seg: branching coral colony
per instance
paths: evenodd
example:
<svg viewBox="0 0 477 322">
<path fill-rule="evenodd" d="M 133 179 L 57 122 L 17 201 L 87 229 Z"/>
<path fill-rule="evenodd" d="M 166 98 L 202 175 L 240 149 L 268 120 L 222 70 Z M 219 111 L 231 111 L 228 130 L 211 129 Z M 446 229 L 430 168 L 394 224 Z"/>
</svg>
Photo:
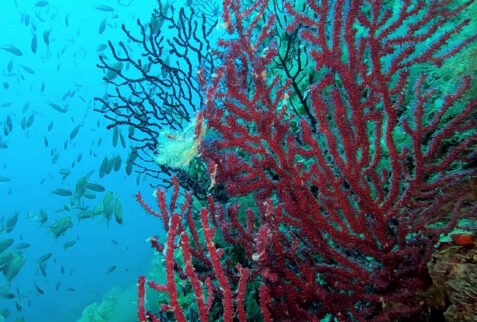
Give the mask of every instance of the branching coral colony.
<svg viewBox="0 0 477 322">
<path fill-rule="evenodd" d="M 223 24 L 229 35 L 219 41 L 221 63 L 211 84 L 207 84 L 206 107 L 201 113 L 209 129 L 200 148 L 202 158 L 208 165 L 215 189 L 224 188 L 230 202 L 218 202 L 211 193 L 207 207 L 196 213 L 189 192 L 181 206 L 177 205 L 180 188 L 175 178 L 172 199 L 166 207 L 165 192 L 157 192 L 159 214 L 147 206 L 138 193 L 137 199 L 151 213 L 162 219 L 167 232 L 165 248 L 155 237 L 150 242 L 165 258 L 167 284 L 160 285 L 139 277 L 139 321 L 158 320 L 161 315 L 173 315 L 178 321 L 220 319 L 226 321 L 251 319 L 276 320 L 318 321 L 323 318 L 339 321 L 386 321 L 415 314 L 423 308 L 416 294 L 427 285 L 425 266 L 441 234 L 449 233 L 461 219 L 476 216 L 477 204 L 461 200 L 467 181 L 476 175 L 475 163 L 477 138 L 475 127 L 477 100 L 466 94 L 473 83 L 469 75 L 445 88 L 433 86 L 440 65 L 473 43 L 477 35 L 468 29 L 469 19 L 462 18 L 474 1 L 412 0 L 394 1 L 334 0 L 283 2 L 253 1 L 249 6 L 237 0 L 224 0 L 223 5 Z M 146 312 L 145 301 L 146 286 L 169 295 L 169 304 L 162 305 L 162 312 Z M 181 294 L 187 290 L 195 296 L 195 303 L 181 303 Z"/>
</svg>

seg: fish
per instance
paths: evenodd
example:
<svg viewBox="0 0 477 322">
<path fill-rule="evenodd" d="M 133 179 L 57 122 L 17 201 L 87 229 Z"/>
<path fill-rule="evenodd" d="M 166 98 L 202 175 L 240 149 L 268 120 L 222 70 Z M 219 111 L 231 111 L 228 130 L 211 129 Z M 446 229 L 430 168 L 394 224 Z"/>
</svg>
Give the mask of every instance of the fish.
<svg viewBox="0 0 477 322">
<path fill-rule="evenodd" d="M 9 233 L 14 229 L 16 224 L 18 220 L 18 218 L 19 212 L 16 212 L 15 214 L 6 220 L 5 224 L 5 228 L 7 232 L 8 233 Z"/>
<path fill-rule="evenodd" d="M 105 80 L 111 81 L 116 78 L 121 71 L 123 66 L 124 65 L 120 62 L 116 62 L 112 64 L 111 64 L 110 68 L 109 68 L 104 77 Z"/>
<path fill-rule="evenodd" d="M 6 182 L 10 182 L 12 180 L 8 177 L 2 176 L 0 176 L 0 183 Z"/>
<path fill-rule="evenodd" d="M 117 154 L 113 160 L 114 164 L 113 165 L 114 171 L 116 172 L 120 169 L 121 165 L 121 161 L 122 161 L 120 156 L 118 155 Z"/>
<path fill-rule="evenodd" d="M 25 124 L 26 126 L 26 128 L 32 127 L 30 126 L 33 124 L 34 120 L 34 115 L 36 115 L 32 113 L 27 119 Z"/>
<path fill-rule="evenodd" d="M 105 44 L 103 43 L 99 45 L 98 44 L 97 51 L 101 51 L 105 50 L 108 46 Z"/>
<path fill-rule="evenodd" d="M 10 133 L 13 129 L 13 122 L 10 116 L 11 115 L 7 115 L 7 118 L 5 122 L 5 125 L 8 129 Z"/>
<path fill-rule="evenodd" d="M 17 298 L 15 304 L 17 311 L 20 311 L 18 312 L 22 311 L 22 306 L 19 298 Z"/>
<path fill-rule="evenodd" d="M 119 133 L 120 141 L 123 148 L 127 147 L 126 146 L 126 142 L 124 137 L 122 133 L 120 131 Z"/>
<path fill-rule="evenodd" d="M 8 267 L 5 273 L 4 271 L 5 277 L 6 281 L 11 281 L 19 272 L 25 263 L 26 259 L 24 254 L 18 253 L 12 260 L 8 266 Z"/>
<path fill-rule="evenodd" d="M 51 30 L 44 30 L 43 34 L 43 38 L 44 42 L 48 47 L 50 42 L 49 36 L 50 37 Z"/>
<path fill-rule="evenodd" d="M 49 253 L 47 253 L 39 257 L 37 260 L 38 263 L 46 262 L 47 261 L 51 258 L 52 254 L 51 252 Z"/>
<path fill-rule="evenodd" d="M 59 281 L 56 283 L 55 290 L 59 290 L 59 289 L 61 285 L 61 281 Z"/>
<path fill-rule="evenodd" d="M 60 219 L 57 223 L 50 226 L 50 230 L 56 238 L 63 235 L 68 229 L 72 228 L 73 224 L 72 225 L 72 220 L 70 216 L 65 216 Z"/>
<path fill-rule="evenodd" d="M 12 45 L 8 45 L 0 48 L 14 55 L 19 56 L 23 56 L 23 52 L 19 49 L 16 47 Z"/>
<path fill-rule="evenodd" d="M 116 198 L 112 192 L 108 192 L 104 195 L 103 200 L 103 211 L 108 221 L 110 221 L 109 220 L 113 214 L 114 211 Z"/>
<path fill-rule="evenodd" d="M 94 217 L 94 213 L 93 211 L 88 209 L 83 211 L 78 214 L 77 215 L 78 220 L 85 219 L 93 218 Z"/>
<path fill-rule="evenodd" d="M 25 249 L 30 247 L 31 245 L 28 243 L 23 242 L 18 244 L 15 247 L 15 249 Z"/>
<path fill-rule="evenodd" d="M 92 183 L 88 182 L 86 185 L 86 188 L 93 191 L 97 192 L 101 192 L 105 191 L 105 188 L 101 185 L 96 183 Z"/>
<path fill-rule="evenodd" d="M 97 204 L 93 209 L 93 213 L 94 211 L 95 216 L 102 214 L 104 210 L 104 207 L 102 203 L 99 204 Z"/>
<path fill-rule="evenodd" d="M 44 143 L 45 147 L 48 147 L 48 140 L 46 136 L 44 136 Z"/>
<path fill-rule="evenodd" d="M 59 157 L 59 155 L 56 151 L 52 158 L 52 164 L 55 164 L 57 161 Z"/>
<path fill-rule="evenodd" d="M 34 75 L 35 73 L 35 71 L 31 68 L 25 65 L 22 65 L 22 68 L 27 72 L 30 74 Z"/>
<path fill-rule="evenodd" d="M 114 8 L 110 6 L 106 5 L 99 5 L 95 7 L 97 8 L 95 9 L 106 12 L 110 12 L 114 11 Z"/>
<path fill-rule="evenodd" d="M 65 113 L 69 110 L 68 109 L 65 105 L 65 107 L 61 107 L 61 106 L 55 103 L 49 103 L 50 106 L 57 111 L 61 113 Z"/>
<path fill-rule="evenodd" d="M 108 165 L 108 161 L 107 157 L 105 157 L 102 162 L 99 168 L 99 174 L 100 178 L 103 178 L 106 172 L 106 169 Z"/>
<path fill-rule="evenodd" d="M 62 188 L 58 188 L 54 190 L 51 191 L 55 194 L 62 196 L 72 196 L 72 194 L 73 194 L 71 190 L 66 189 Z"/>
<path fill-rule="evenodd" d="M 85 192 L 83 195 L 84 198 L 91 199 L 95 199 L 96 197 L 97 196 L 93 193 L 89 192 Z"/>
<path fill-rule="evenodd" d="M 106 270 L 106 274 L 109 274 L 116 270 L 116 265 L 114 265 L 110 267 Z"/>
<path fill-rule="evenodd" d="M 70 133 L 69 138 L 70 136 L 70 140 L 74 139 L 78 133 L 80 128 L 81 128 L 81 125 L 77 125 Z"/>
<path fill-rule="evenodd" d="M 115 126 L 113 129 L 113 133 L 112 142 L 113 147 L 116 147 L 118 140 L 118 130 Z"/>
<path fill-rule="evenodd" d="M 36 285 L 34 285 L 36 290 L 40 295 L 44 294 L 44 292 L 41 288 Z"/>
<path fill-rule="evenodd" d="M 106 27 L 107 20 L 106 19 L 106 18 L 102 20 L 99 26 L 98 32 L 100 33 L 98 34 L 102 34 L 105 31 Z"/>
<path fill-rule="evenodd" d="M 48 1 L 42 0 L 38 1 L 35 4 L 36 7 L 43 7 L 48 6 L 49 2 L 48 4 Z"/>
<path fill-rule="evenodd" d="M 113 158 L 109 160 L 108 161 L 105 171 L 106 171 L 106 174 L 110 174 L 110 173 L 112 170 L 114 166 L 114 161 L 115 161 L 114 159 L 116 158 Z"/>
<path fill-rule="evenodd" d="M 36 34 L 34 34 L 32 38 L 31 45 L 31 50 L 33 54 L 34 52 L 34 55 L 37 51 L 38 46 L 38 42 Z"/>
<path fill-rule="evenodd" d="M 61 168 L 63 169 L 60 169 L 59 173 L 63 176 L 63 180 L 64 179 L 70 175 L 71 174 L 71 170 L 66 168 Z"/>
<path fill-rule="evenodd" d="M 87 184 L 87 177 L 80 177 L 77 181 L 75 188 L 74 198 L 78 199 L 85 193 Z"/>
<path fill-rule="evenodd" d="M 4 252 L 7 249 L 13 244 L 14 240 L 12 238 L 8 238 L 0 241 L 0 253 Z"/>
<path fill-rule="evenodd" d="M 44 223 L 47 221 L 48 217 L 47 213 L 42 209 L 40 211 L 40 216 L 38 217 L 38 221 L 43 224 Z"/>
<path fill-rule="evenodd" d="M 0 294 L 1 297 L 7 299 L 13 299 L 15 296 L 16 295 L 12 293 L 4 292 L 2 289 L 2 292 Z"/>
<path fill-rule="evenodd" d="M 124 220 L 124 210 L 123 206 L 121 202 L 118 198 L 116 198 L 116 202 L 114 208 L 114 214 L 116 221 L 118 224 L 122 224 Z"/>
<path fill-rule="evenodd" d="M 76 243 L 76 241 L 72 240 L 70 241 L 68 241 L 64 243 L 63 248 L 66 249 L 75 245 Z"/>
<path fill-rule="evenodd" d="M 2 142 L 0 142 L 0 149 L 7 149 L 8 147 L 8 145 L 6 143 Z"/>
</svg>

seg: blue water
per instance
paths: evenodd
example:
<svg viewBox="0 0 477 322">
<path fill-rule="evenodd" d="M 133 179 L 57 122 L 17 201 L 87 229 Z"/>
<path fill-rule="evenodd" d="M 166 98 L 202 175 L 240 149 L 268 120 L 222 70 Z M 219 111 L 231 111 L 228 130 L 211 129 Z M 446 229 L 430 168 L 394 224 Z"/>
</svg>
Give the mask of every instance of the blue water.
<svg viewBox="0 0 477 322">
<path fill-rule="evenodd" d="M 130 150 L 126 127 L 120 129 L 127 141 L 126 147 L 112 145 L 112 130 L 106 130 L 107 121 L 101 114 L 94 111 L 94 97 L 102 97 L 107 91 L 106 83 L 102 79 L 104 72 L 97 68 L 99 44 L 124 39 L 121 24 L 125 24 L 133 29 L 138 18 L 147 21 L 157 2 L 153 0 L 98 0 L 70 1 L 50 0 L 46 6 L 37 0 L 2 0 L 0 4 L 0 47 L 19 49 L 23 55 L 0 49 L 0 142 L 5 143 L 0 150 L 0 176 L 11 180 L 0 183 L 0 219 L 5 220 L 19 212 L 18 221 L 12 232 L 1 231 L 0 239 L 11 238 L 15 240 L 8 250 L 22 252 L 26 259 L 24 266 L 10 283 L 0 274 L 0 292 L 14 294 L 13 299 L 0 297 L 0 308 L 8 321 L 77 321 L 86 305 L 99 301 L 114 288 L 120 288 L 122 294 L 119 298 L 123 321 L 134 321 L 136 312 L 136 283 L 138 275 L 149 273 L 154 254 L 146 242 L 147 237 L 161 234 L 162 229 L 158 221 L 146 215 L 134 199 L 134 194 L 140 190 L 146 200 L 152 203 L 152 190 L 146 177 L 140 176 L 138 186 L 136 173 L 126 176 L 124 160 L 120 170 L 99 179 L 98 169 L 104 157 L 110 158 L 118 154 L 125 160 Z M 93 207 L 102 201 L 105 193 L 111 191 L 123 202 L 125 213 L 124 223 L 119 224 L 113 219 L 108 223 L 103 215 L 77 222 L 77 209 L 64 210 L 71 198 L 54 194 L 52 190 L 62 188 L 74 191 L 77 180 L 90 172 L 89 181 L 105 186 L 106 192 L 96 192 L 96 199 L 83 199 L 84 206 Z M 63 216 L 72 216 L 73 226 L 57 239 L 48 228 Z M 39 257 L 52 252 L 46 266 L 46 276 L 42 275 L 37 261 Z M 12 131 L 5 137 L 3 129 L 9 115 L 13 124 Z M 32 114 L 34 119 L 30 127 L 21 129 L 22 118 L 28 119 Z M 48 214 L 48 221 L 42 224 L 37 220 L 41 209 Z M 51 107 L 51 103 L 69 107 L 64 114 Z M 77 135 L 70 141 L 70 133 L 77 124 L 82 124 Z M 38 44 L 36 54 L 32 52 L 31 43 L 35 33 Z M 98 5 L 112 6 L 113 11 L 97 10 Z M 99 26 L 105 18 L 107 23 L 103 33 L 99 34 Z M 59 169 L 68 169 L 72 172 L 64 179 Z M 21 243 L 30 243 L 30 247 L 18 250 L 14 249 Z M 64 250 L 64 242 L 76 241 L 75 245 Z M 58 160 L 53 165 L 51 156 L 58 153 Z M 43 33 L 50 31 L 47 46 Z M 48 131 L 50 121 L 54 126 Z M 113 265 L 116 269 L 108 273 Z"/>
</svg>

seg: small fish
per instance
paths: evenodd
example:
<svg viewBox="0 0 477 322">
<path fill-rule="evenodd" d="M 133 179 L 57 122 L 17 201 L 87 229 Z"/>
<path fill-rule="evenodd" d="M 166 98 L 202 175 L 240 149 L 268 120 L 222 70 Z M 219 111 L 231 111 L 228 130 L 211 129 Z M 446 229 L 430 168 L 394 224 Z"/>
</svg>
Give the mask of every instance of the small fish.
<svg viewBox="0 0 477 322">
<path fill-rule="evenodd" d="M 61 281 L 59 281 L 56 283 L 55 290 L 59 290 L 59 289 L 61 285 Z"/>
<path fill-rule="evenodd" d="M 48 46 L 49 46 L 50 40 L 50 36 L 51 30 L 45 30 L 43 33 L 43 37 L 44 43 Z"/>
<path fill-rule="evenodd" d="M 42 209 L 40 211 L 40 216 L 38 217 L 38 221 L 42 224 L 46 222 L 48 218 L 48 216 L 46 212 Z"/>
<path fill-rule="evenodd" d="M 116 221 L 118 224 L 122 224 L 124 220 L 124 210 L 123 206 L 121 202 L 118 198 L 116 198 L 116 202 L 114 208 L 114 214 Z"/>
<path fill-rule="evenodd" d="M 30 74 L 34 75 L 35 73 L 35 71 L 29 67 L 25 65 L 22 65 L 22 68 L 27 72 Z"/>
<path fill-rule="evenodd" d="M 44 136 L 44 143 L 45 147 L 48 147 L 48 141 L 46 136 Z"/>
<path fill-rule="evenodd" d="M 0 294 L 1 297 L 7 299 L 13 299 L 15 296 L 15 294 L 11 293 L 6 293 L 2 291 Z"/>
<path fill-rule="evenodd" d="M 7 249 L 13 244 L 14 240 L 12 238 L 8 238 L 0 241 L 0 253 L 4 252 Z"/>
<path fill-rule="evenodd" d="M 112 141 L 113 147 L 116 147 L 118 140 L 118 135 L 119 135 L 117 127 L 114 127 L 113 130 L 113 134 Z"/>
<path fill-rule="evenodd" d="M 0 149 L 7 149 L 8 147 L 8 145 L 6 143 L 2 142 L 0 142 Z"/>
<path fill-rule="evenodd" d="M 59 173 L 63 176 L 63 180 L 64 179 L 70 175 L 71 174 L 71 170 L 66 168 L 61 168 L 63 169 L 60 169 Z"/>
<path fill-rule="evenodd" d="M 120 156 L 118 155 L 116 155 L 114 159 L 113 158 L 114 163 L 113 167 L 115 172 L 116 172 L 120 169 L 121 165 L 121 161 L 122 161 Z"/>
<path fill-rule="evenodd" d="M 80 177 L 77 181 L 76 183 L 74 196 L 77 200 L 78 199 L 85 193 L 87 185 L 87 177 Z"/>
<path fill-rule="evenodd" d="M 48 1 L 40 0 L 41 1 L 37 1 L 35 4 L 36 7 L 44 7 L 48 5 L 49 4 Z"/>
<path fill-rule="evenodd" d="M 67 189 L 59 188 L 56 189 L 52 191 L 55 194 L 62 196 L 72 196 L 72 191 Z"/>
<path fill-rule="evenodd" d="M 106 49 L 107 47 L 107 45 L 103 43 L 99 45 L 97 49 L 97 51 L 102 51 Z"/>
<path fill-rule="evenodd" d="M 52 254 L 51 252 L 46 254 L 45 254 L 41 256 L 37 259 L 37 262 L 40 263 L 45 262 L 51 258 Z"/>
<path fill-rule="evenodd" d="M 17 249 L 25 249 L 30 247 L 31 245 L 28 243 L 23 242 L 18 244 L 14 247 Z"/>
<path fill-rule="evenodd" d="M 116 202 L 116 198 L 112 192 L 108 192 L 104 195 L 103 200 L 103 211 L 109 223 L 109 220 L 113 214 Z"/>
<path fill-rule="evenodd" d="M 56 238 L 57 238 L 62 235 L 69 229 L 73 226 L 71 217 L 70 216 L 66 216 L 61 218 L 58 222 L 50 226 L 50 230 Z"/>
<path fill-rule="evenodd" d="M 77 125 L 71 132 L 69 136 L 71 141 L 73 139 L 74 139 L 78 133 L 81 126 L 82 125 Z"/>
<path fill-rule="evenodd" d="M 26 259 L 24 255 L 20 253 L 18 253 L 13 259 L 10 263 L 7 269 L 4 273 L 7 281 L 11 281 L 19 272 L 25 263 Z"/>
<path fill-rule="evenodd" d="M 108 161 L 107 157 L 105 157 L 102 162 L 99 168 L 99 174 L 100 178 L 104 177 L 104 176 L 106 173 L 106 169 L 108 165 Z"/>
<path fill-rule="evenodd" d="M 45 293 L 44 292 L 41 288 L 36 285 L 35 284 L 35 288 L 37 292 L 41 295 Z"/>
<path fill-rule="evenodd" d="M 126 146 L 126 142 L 124 137 L 122 133 L 120 131 L 119 133 L 120 141 L 123 148 L 127 147 Z"/>
<path fill-rule="evenodd" d="M 110 12 L 114 11 L 114 8 L 110 6 L 106 5 L 98 5 L 96 8 L 96 9 L 101 11 Z"/>
<path fill-rule="evenodd" d="M 68 109 L 66 106 L 64 108 L 55 103 L 49 103 L 50 106 L 57 111 L 61 113 L 66 113 Z"/>
<path fill-rule="evenodd" d="M 23 52 L 19 49 L 16 47 L 12 45 L 8 45 L 0 48 L 14 55 L 19 56 L 23 56 Z"/>
<path fill-rule="evenodd" d="M 13 216 L 7 219 L 5 223 L 5 228 L 7 232 L 8 233 L 9 233 L 14 229 L 18 219 L 19 212 L 16 212 Z"/>
<path fill-rule="evenodd" d="M 83 197 L 92 200 L 90 199 L 95 199 L 96 197 L 97 196 L 93 193 L 89 192 L 85 192 L 83 195 Z"/>
<path fill-rule="evenodd" d="M 68 241 L 64 243 L 63 248 L 66 249 L 75 245 L 76 243 L 76 241 L 72 240 L 70 241 Z"/>
<path fill-rule="evenodd" d="M 20 311 L 18 312 L 22 311 L 22 305 L 19 298 L 17 298 L 15 304 L 17 311 Z"/>
<path fill-rule="evenodd" d="M 104 79 L 110 81 L 116 78 L 121 71 L 123 66 L 124 65 L 120 62 L 114 62 L 110 67 L 104 77 Z"/>
<path fill-rule="evenodd" d="M 110 274 L 111 273 L 115 270 L 116 270 L 116 265 L 114 265 L 110 267 L 106 270 L 106 274 Z"/>
<path fill-rule="evenodd" d="M 102 185 L 95 183 L 89 183 L 89 181 L 86 185 L 86 188 L 93 191 L 97 192 L 101 192 L 105 191 L 105 189 Z"/>
<path fill-rule="evenodd" d="M 5 182 L 9 182 L 11 179 L 7 177 L 3 176 L 0 176 L 0 183 Z"/>
<path fill-rule="evenodd" d="M 36 34 L 34 34 L 31 42 L 31 49 L 32 53 L 36 53 L 37 51 L 38 46 L 38 42 Z"/>
<path fill-rule="evenodd" d="M 98 34 L 102 34 L 105 31 L 106 27 L 107 20 L 106 19 L 106 18 L 102 20 L 99 26 L 98 32 L 100 33 Z"/>
</svg>

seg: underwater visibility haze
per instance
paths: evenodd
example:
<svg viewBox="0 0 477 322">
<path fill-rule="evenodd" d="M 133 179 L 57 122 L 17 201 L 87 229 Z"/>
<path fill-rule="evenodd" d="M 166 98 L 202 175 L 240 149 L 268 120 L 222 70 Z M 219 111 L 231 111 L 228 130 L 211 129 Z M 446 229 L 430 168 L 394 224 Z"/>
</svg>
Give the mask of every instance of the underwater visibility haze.
<svg viewBox="0 0 477 322">
<path fill-rule="evenodd" d="M 211 0 L 94 0 L 72 1 L 46 0 L 1 0 L 0 13 L 0 321 L 143 321 L 475 321 L 477 310 L 477 0 Z"/>
</svg>

